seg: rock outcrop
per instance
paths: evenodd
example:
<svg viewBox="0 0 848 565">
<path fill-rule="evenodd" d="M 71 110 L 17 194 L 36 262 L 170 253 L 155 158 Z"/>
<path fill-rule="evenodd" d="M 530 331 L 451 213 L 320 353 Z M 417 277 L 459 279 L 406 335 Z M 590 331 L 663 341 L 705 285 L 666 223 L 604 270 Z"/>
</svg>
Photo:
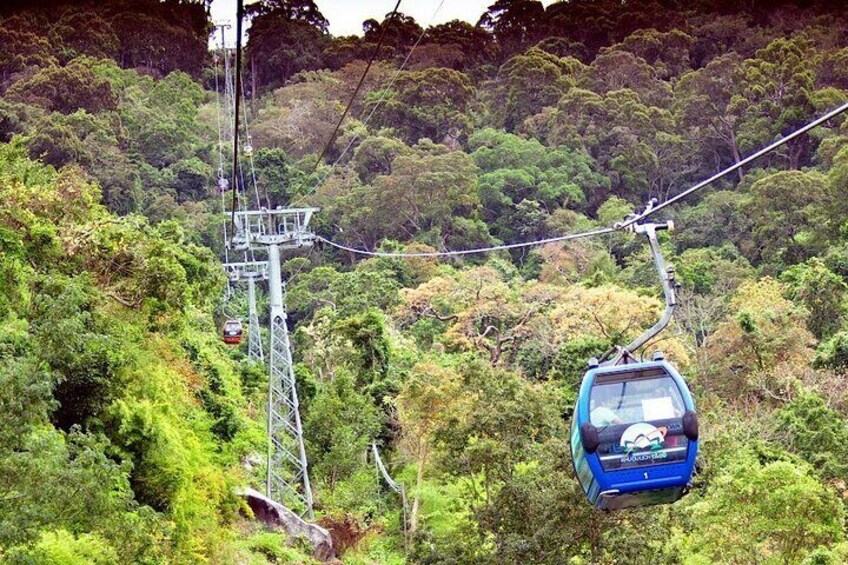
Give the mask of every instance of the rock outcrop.
<svg viewBox="0 0 848 565">
<path fill-rule="evenodd" d="M 273 529 L 283 531 L 293 538 L 302 537 L 309 541 L 313 548 L 313 557 L 321 561 L 329 561 L 335 558 L 336 554 L 329 531 L 321 526 L 309 523 L 284 506 L 270 499 L 255 489 L 246 488 L 238 490 L 238 494 L 244 498 L 253 512 L 255 518 Z"/>
</svg>

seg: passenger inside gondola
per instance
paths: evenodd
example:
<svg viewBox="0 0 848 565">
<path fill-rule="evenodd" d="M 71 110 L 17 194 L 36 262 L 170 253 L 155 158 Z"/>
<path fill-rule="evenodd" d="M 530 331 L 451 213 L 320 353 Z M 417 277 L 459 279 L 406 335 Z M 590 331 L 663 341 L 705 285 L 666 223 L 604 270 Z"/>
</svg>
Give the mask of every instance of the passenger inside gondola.
<svg viewBox="0 0 848 565">
<path fill-rule="evenodd" d="M 221 174 L 219 174 L 217 185 L 219 194 L 223 194 L 229 191 L 229 180 Z"/>
<path fill-rule="evenodd" d="M 593 407 L 590 414 L 590 420 L 593 425 L 597 427 L 604 427 L 613 424 L 622 424 L 625 422 L 620 419 L 615 410 L 618 403 L 616 396 L 609 394 L 605 396 L 599 393 L 597 400 L 593 402 Z"/>
</svg>

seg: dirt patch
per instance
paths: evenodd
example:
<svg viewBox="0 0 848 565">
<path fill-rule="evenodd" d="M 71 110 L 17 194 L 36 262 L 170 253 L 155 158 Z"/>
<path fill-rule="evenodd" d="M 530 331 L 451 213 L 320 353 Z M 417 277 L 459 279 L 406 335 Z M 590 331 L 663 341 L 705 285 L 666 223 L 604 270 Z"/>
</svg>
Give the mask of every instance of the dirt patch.
<svg viewBox="0 0 848 565">
<path fill-rule="evenodd" d="M 355 547 L 365 536 L 368 532 L 369 528 L 362 525 L 352 516 L 346 514 L 339 516 L 325 516 L 318 521 L 318 524 L 328 530 L 332 539 L 333 545 L 339 556 L 343 554 L 349 549 Z"/>
</svg>

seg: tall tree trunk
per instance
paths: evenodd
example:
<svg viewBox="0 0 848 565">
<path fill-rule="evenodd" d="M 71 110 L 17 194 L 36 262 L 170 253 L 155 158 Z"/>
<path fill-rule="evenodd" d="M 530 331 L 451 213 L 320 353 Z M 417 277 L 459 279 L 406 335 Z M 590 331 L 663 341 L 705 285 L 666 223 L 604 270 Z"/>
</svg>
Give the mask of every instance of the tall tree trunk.
<svg viewBox="0 0 848 565">
<path fill-rule="evenodd" d="M 734 159 L 734 164 L 739 163 L 742 159 L 735 134 L 731 128 L 730 132 L 731 144 L 730 142 L 733 157 Z M 743 177 L 744 173 L 743 168 L 739 168 L 737 171 L 739 181 L 741 181 Z"/>
<path fill-rule="evenodd" d="M 409 531 L 411 534 L 416 532 L 418 528 L 418 517 L 420 505 L 421 493 L 423 482 L 424 468 L 426 456 L 418 457 L 417 470 L 416 487 L 410 512 L 409 523 Z"/>
</svg>

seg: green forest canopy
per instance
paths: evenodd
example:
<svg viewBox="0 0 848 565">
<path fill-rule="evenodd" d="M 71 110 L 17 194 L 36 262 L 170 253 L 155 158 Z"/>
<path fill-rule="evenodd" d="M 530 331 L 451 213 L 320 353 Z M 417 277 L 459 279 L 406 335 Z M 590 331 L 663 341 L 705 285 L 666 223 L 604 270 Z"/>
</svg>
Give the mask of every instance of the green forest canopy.
<svg viewBox="0 0 848 565">
<path fill-rule="evenodd" d="M 460 260 L 359 259 L 327 248 L 286 259 L 288 298 L 306 443 L 320 522 L 334 530 L 345 563 L 841 563 L 848 560 L 844 502 L 848 493 L 848 402 L 843 379 L 848 363 L 848 206 L 848 119 L 839 118 L 666 212 L 681 229 L 661 242 L 682 283 L 676 323 L 656 345 L 687 375 L 701 412 L 703 460 L 691 494 L 673 506 L 608 515 L 592 511 L 573 477 L 567 439 L 570 413 L 586 359 L 631 338 L 657 320 L 661 296 L 644 244 L 626 234 Z M 218 159 L 218 112 L 221 60 L 207 51 L 208 7 L 204 2 L 121 0 L 113 2 L 8 2 L 0 6 L 0 406 L 0 560 L 11 563 L 299 563 L 309 559 L 300 547 L 247 521 L 234 487 L 261 483 L 262 468 L 245 464 L 264 452 L 264 371 L 217 341 L 223 288 L 220 204 L 214 190 Z M 531 240 L 614 223 L 652 197 L 665 199 L 848 99 L 848 11 L 842 2 L 610 1 L 497 0 L 475 24 L 455 21 L 425 29 L 407 15 L 363 22 L 363 37 L 334 37 L 312 0 L 265 0 L 251 5 L 245 79 L 257 190 L 264 205 L 309 204 L 322 208 L 314 227 L 323 236 L 364 249 L 443 250 Z M 386 491 L 363 454 L 374 440 L 410 496 L 409 539 L 404 543 L 399 499 Z M 323 163 L 310 172 L 382 35 L 386 42 Z"/>
</svg>

